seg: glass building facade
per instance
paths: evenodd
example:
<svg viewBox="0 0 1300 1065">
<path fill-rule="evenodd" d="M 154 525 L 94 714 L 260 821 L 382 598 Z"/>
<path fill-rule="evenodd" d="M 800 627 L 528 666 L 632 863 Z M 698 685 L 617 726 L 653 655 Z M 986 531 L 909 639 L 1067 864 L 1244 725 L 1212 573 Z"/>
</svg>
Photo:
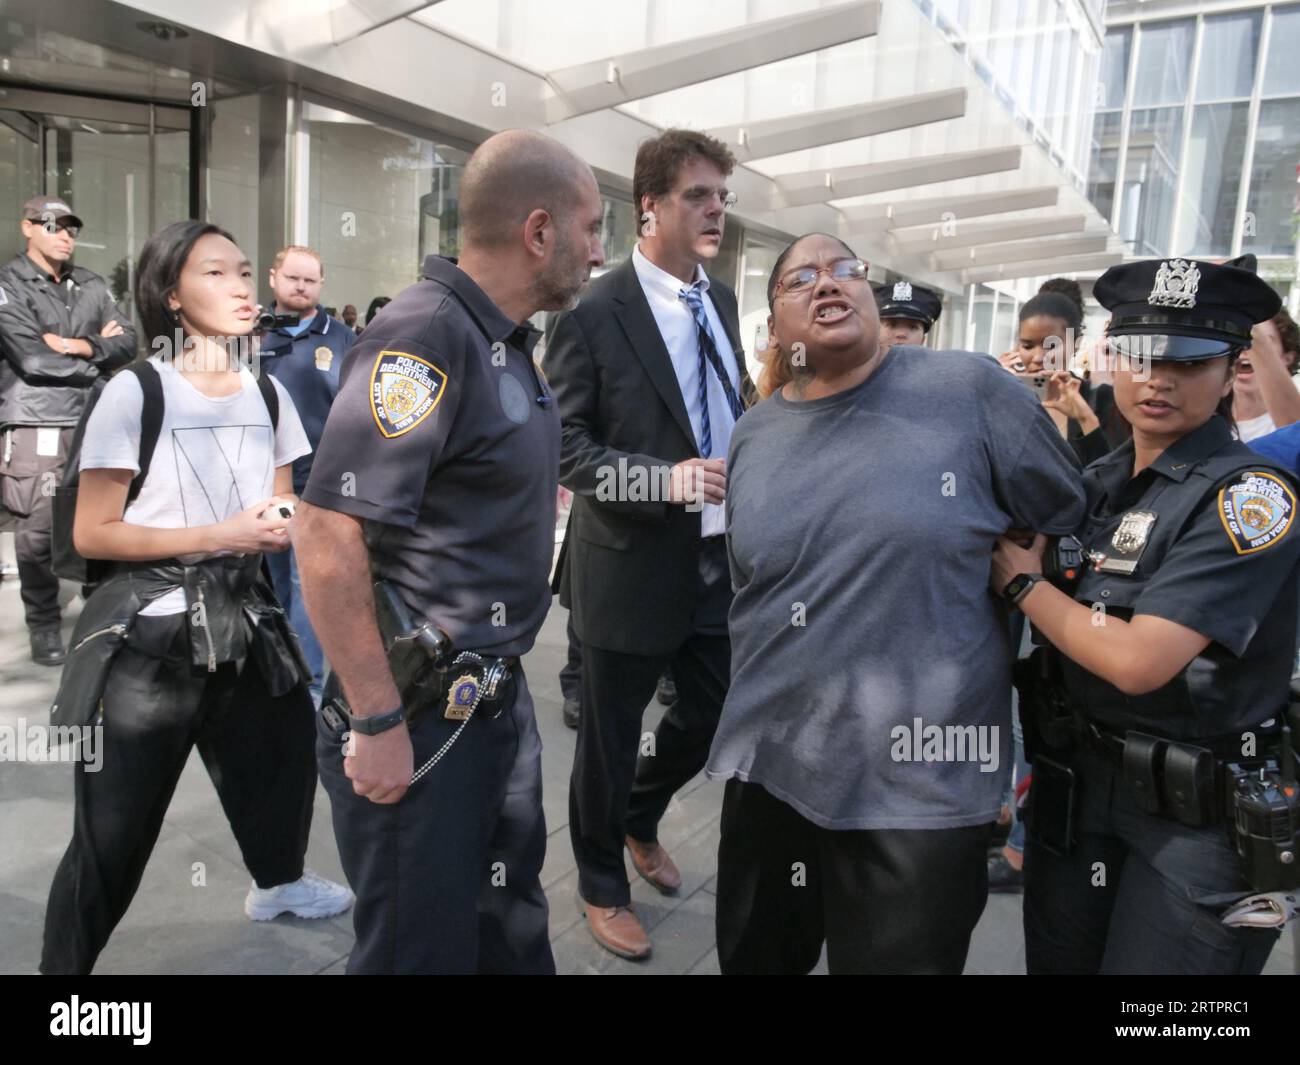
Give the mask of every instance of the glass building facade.
<svg viewBox="0 0 1300 1065">
<path fill-rule="evenodd" d="M 1294 285 L 1297 250 L 1297 182 L 1300 160 L 1300 3 L 1217 5 L 1204 12 L 1161 18 L 1155 5 L 1111 4 L 1093 122 L 1088 194 L 1098 210 L 1112 222 L 1130 257 L 1185 256 L 1219 259 L 1250 253 L 1260 257 L 1260 272 L 1286 294 Z"/>
</svg>

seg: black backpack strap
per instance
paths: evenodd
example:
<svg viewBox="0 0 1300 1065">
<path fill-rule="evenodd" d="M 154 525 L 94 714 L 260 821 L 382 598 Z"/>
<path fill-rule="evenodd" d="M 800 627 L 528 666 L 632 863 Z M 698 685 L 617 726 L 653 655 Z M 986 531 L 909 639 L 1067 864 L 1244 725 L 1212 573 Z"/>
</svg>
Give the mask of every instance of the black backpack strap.
<svg viewBox="0 0 1300 1065">
<path fill-rule="evenodd" d="M 279 406 L 278 394 L 269 374 L 259 373 L 254 376 L 270 416 L 273 431 L 273 435 L 278 428 Z"/>
<path fill-rule="evenodd" d="M 164 397 L 161 379 L 154 365 L 146 360 L 130 364 L 126 370 L 134 373 L 139 381 L 143 395 L 139 457 L 140 472 L 132 481 L 128 491 L 127 502 L 131 502 L 138 496 L 148 472 L 160 434 L 164 410 Z"/>
</svg>

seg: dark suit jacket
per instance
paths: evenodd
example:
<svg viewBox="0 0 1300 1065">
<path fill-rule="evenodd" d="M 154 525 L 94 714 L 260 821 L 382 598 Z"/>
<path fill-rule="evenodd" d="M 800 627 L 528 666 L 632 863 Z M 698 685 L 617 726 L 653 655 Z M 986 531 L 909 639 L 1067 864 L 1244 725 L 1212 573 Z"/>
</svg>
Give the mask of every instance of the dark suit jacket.
<svg viewBox="0 0 1300 1065">
<path fill-rule="evenodd" d="M 560 482 L 575 494 L 557 579 L 562 604 L 571 608 L 575 629 L 584 644 L 632 654 L 661 654 L 675 649 L 690 632 L 697 591 L 700 513 L 658 499 L 598 498 L 598 488 L 624 468 L 623 486 L 652 483 L 658 469 L 700 456 L 673 365 L 630 259 L 593 282 L 577 308 L 559 317 L 542 363 L 558 403 L 562 424 Z M 739 365 L 742 399 L 748 407 L 756 394 L 746 372 L 735 294 L 711 278 L 709 290 Z"/>
</svg>

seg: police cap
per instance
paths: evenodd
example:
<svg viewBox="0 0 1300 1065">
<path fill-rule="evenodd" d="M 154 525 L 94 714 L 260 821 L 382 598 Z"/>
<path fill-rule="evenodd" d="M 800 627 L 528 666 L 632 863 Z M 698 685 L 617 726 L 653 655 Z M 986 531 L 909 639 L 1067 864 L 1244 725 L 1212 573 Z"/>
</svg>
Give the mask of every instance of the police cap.
<svg viewBox="0 0 1300 1065">
<path fill-rule="evenodd" d="M 939 296 L 927 288 L 904 281 L 874 285 L 873 288 L 881 318 L 913 320 L 922 323 L 927 332 L 940 315 L 942 306 Z"/>
<path fill-rule="evenodd" d="M 1251 326 L 1274 316 L 1282 304 L 1275 290 L 1255 274 L 1255 257 L 1247 255 L 1222 264 L 1186 259 L 1148 260 L 1125 263 L 1110 268 L 1094 283 L 1094 298 L 1113 315 L 1106 331 L 1113 348 L 1122 354 L 1143 355 L 1158 360 L 1187 361 L 1223 355 L 1251 345 Z"/>
</svg>

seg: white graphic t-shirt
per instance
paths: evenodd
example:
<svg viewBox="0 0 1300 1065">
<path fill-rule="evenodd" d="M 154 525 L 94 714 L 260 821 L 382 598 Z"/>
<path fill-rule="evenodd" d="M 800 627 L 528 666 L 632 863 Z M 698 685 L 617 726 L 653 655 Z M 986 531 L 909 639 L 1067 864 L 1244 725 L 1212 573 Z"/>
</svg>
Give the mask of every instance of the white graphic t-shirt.
<svg viewBox="0 0 1300 1065">
<path fill-rule="evenodd" d="M 157 528 L 186 528 L 216 524 L 273 495 L 275 470 L 312 450 L 292 401 L 280 383 L 271 378 L 279 398 L 278 428 L 273 433 L 269 412 L 251 372 L 241 367 L 242 389 L 227 396 L 205 396 L 167 362 L 153 358 L 162 382 L 164 411 L 160 432 L 148 474 L 136 499 L 127 506 L 123 519 L 126 523 Z M 79 469 L 128 469 L 138 474 L 143 392 L 134 373 L 119 373 L 107 384 L 87 422 Z M 140 613 L 153 616 L 185 610 L 184 592 L 179 588 L 150 603 Z M 189 564 L 213 555 L 176 556 Z"/>
</svg>

